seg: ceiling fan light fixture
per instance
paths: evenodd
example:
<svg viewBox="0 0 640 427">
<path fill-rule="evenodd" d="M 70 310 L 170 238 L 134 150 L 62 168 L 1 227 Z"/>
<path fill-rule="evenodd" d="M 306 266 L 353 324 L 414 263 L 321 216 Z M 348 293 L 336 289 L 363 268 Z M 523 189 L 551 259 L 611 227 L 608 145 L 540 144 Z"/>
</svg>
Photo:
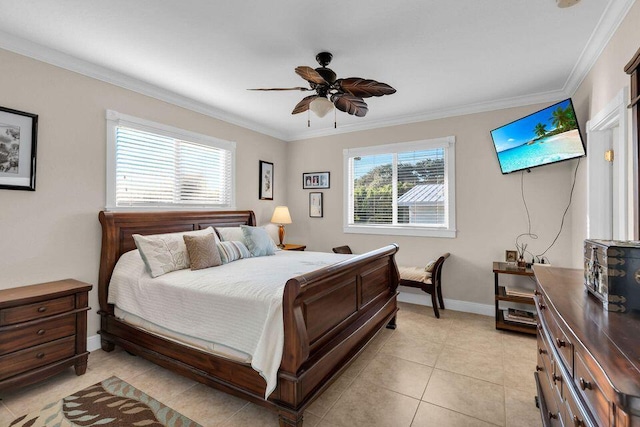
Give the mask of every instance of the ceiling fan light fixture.
<svg viewBox="0 0 640 427">
<path fill-rule="evenodd" d="M 581 0 L 556 0 L 558 8 L 565 8 L 573 6 L 579 2 Z"/>
<path fill-rule="evenodd" d="M 309 104 L 309 109 L 319 117 L 321 118 L 325 116 L 334 109 L 333 103 L 326 98 L 322 97 L 318 97 Z"/>
</svg>

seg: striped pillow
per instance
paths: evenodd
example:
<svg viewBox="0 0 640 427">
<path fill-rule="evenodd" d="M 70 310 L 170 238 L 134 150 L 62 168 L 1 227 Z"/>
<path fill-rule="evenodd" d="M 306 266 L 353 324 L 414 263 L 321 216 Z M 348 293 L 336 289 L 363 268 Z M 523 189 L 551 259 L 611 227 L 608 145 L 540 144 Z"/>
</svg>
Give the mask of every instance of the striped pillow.
<svg viewBox="0 0 640 427">
<path fill-rule="evenodd" d="M 222 264 L 226 264 L 239 259 L 251 257 L 251 254 L 247 248 L 242 242 L 238 241 L 226 241 L 218 243 L 218 249 L 220 253 Z"/>
</svg>

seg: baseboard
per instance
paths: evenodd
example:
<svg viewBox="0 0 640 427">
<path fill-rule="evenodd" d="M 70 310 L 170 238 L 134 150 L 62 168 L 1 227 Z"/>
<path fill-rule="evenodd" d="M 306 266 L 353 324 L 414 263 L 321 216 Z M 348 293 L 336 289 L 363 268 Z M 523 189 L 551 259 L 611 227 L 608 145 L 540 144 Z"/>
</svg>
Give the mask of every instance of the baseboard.
<svg viewBox="0 0 640 427">
<path fill-rule="evenodd" d="M 452 310 L 473 313 L 488 316 L 495 316 L 495 306 L 458 300 L 444 298 L 445 307 Z M 399 290 L 398 301 L 408 303 L 428 306 L 431 307 L 431 296 L 423 292 L 419 293 L 414 293 L 409 291 L 405 291 L 402 287 Z"/>
<path fill-rule="evenodd" d="M 97 350 L 101 348 L 101 344 L 100 335 L 96 334 L 95 335 L 89 336 L 87 339 L 87 350 L 90 352 Z"/>
</svg>

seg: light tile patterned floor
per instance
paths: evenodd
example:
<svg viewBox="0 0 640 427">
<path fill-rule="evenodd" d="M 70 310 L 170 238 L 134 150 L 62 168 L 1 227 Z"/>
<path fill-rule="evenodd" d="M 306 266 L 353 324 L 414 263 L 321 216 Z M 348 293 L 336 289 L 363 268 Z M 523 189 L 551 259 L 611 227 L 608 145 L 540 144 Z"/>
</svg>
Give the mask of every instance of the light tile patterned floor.
<svg viewBox="0 0 640 427">
<path fill-rule="evenodd" d="M 359 357 L 304 413 L 305 427 L 364 426 L 414 427 L 433 426 L 541 426 L 540 417 L 534 403 L 535 385 L 533 378 L 536 361 L 536 342 L 534 337 L 496 331 L 493 318 L 442 309 L 440 319 L 436 319 L 431 308 L 401 303 L 397 329 L 382 331 Z M 0 395 L 0 426 L 5 426 L 14 418 L 111 376 L 115 375 L 206 427 L 217 426 L 237 427 L 278 426 L 277 415 L 262 408 L 177 375 L 142 359 L 117 349 L 112 354 L 97 350 L 90 355 L 87 374 L 76 377 L 72 369 L 40 384 Z"/>
</svg>

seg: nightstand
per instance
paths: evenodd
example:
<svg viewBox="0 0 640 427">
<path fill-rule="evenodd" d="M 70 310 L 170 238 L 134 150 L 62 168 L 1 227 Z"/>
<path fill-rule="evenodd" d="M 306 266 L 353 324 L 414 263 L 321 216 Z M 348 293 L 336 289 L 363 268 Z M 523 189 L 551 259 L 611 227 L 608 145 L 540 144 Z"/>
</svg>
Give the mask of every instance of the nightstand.
<svg viewBox="0 0 640 427">
<path fill-rule="evenodd" d="M 292 251 L 303 251 L 306 249 L 306 245 L 292 244 L 285 244 L 283 248 L 282 247 L 283 250 Z"/>
<path fill-rule="evenodd" d="M 57 281 L 9 289 L 0 290 L 0 391 L 28 385 L 38 382 L 73 366 L 77 375 L 86 373 L 88 353 L 86 349 L 87 341 L 88 292 L 92 289 L 92 285 L 71 279 Z"/>
</svg>

